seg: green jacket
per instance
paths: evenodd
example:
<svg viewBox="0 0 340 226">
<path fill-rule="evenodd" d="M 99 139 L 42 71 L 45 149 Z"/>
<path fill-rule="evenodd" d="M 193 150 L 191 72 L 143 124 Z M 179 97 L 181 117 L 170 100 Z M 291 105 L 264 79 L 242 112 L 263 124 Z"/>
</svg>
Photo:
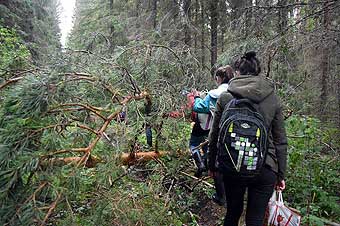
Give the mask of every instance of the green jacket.
<svg viewBox="0 0 340 226">
<path fill-rule="evenodd" d="M 281 104 L 279 99 L 274 92 L 274 85 L 272 81 L 262 76 L 243 75 L 233 78 L 229 83 L 228 92 L 222 93 L 217 102 L 212 127 L 209 136 L 209 145 L 208 166 L 211 171 L 216 171 L 215 163 L 217 154 L 217 144 L 220 119 L 225 106 L 234 96 L 247 98 L 258 104 L 266 122 L 269 127 L 268 154 L 266 159 L 266 163 L 278 176 L 278 180 L 284 179 L 287 159 L 287 139 L 285 130 Z"/>
</svg>

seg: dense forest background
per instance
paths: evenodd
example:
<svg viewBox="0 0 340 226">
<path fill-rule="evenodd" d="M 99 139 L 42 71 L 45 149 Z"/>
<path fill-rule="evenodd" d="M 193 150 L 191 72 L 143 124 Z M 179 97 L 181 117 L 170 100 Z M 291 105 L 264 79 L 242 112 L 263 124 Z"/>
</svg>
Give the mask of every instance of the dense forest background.
<svg viewBox="0 0 340 226">
<path fill-rule="evenodd" d="M 213 73 L 217 66 L 230 64 L 246 51 L 255 50 L 262 64 L 262 74 L 273 80 L 284 105 L 287 131 L 289 139 L 289 161 L 284 198 L 288 205 L 299 210 L 303 217 L 303 225 L 338 225 L 340 217 L 339 199 L 340 99 L 339 41 L 340 33 L 340 2 L 336 0 L 153 0 L 76 0 L 74 26 L 65 48 L 60 45 L 59 15 L 60 7 L 58 0 L 0 0 L 0 225 L 221 225 L 225 210 L 211 202 L 212 180 L 206 177 L 199 179 L 192 177 L 195 167 L 187 149 L 191 123 L 186 118 L 174 119 L 163 117 L 166 113 L 180 108 L 185 102 L 184 92 L 194 88 L 201 90 L 214 88 Z M 153 161 L 122 165 L 121 153 L 126 153 L 132 161 L 139 151 L 155 151 L 166 155 Z M 154 144 L 152 148 L 147 147 L 143 128 L 146 122 L 152 123 Z M 145 116 L 145 108 L 151 104 L 152 115 Z M 126 118 L 122 121 L 118 114 L 126 111 Z"/>
</svg>

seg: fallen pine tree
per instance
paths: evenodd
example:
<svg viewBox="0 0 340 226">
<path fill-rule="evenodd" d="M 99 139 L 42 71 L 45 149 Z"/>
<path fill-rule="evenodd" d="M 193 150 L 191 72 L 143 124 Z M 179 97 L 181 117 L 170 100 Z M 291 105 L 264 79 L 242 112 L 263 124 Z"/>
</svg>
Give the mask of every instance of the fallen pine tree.
<svg viewBox="0 0 340 226">
<path fill-rule="evenodd" d="M 159 158 L 168 154 L 170 153 L 166 151 L 151 151 L 149 152 L 140 152 L 124 153 L 120 154 L 119 158 L 121 163 L 124 165 L 131 165 L 142 162 L 145 162 Z M 61 166 L 69 164 L 76 165 L 80 165 L 81 161 L 83 161 L 83 157 L 56 157 L 52 158 L 47 158 L 41 159 L 40 164 L 43 168 L 45 168 L 49 166 Z M 90 155 L 86 162 L 84 166 L 90 168 L 94 167 L 99 163 L 101 163 L 105 161 L 98 157 L 93 155 Z"/>
</svg>

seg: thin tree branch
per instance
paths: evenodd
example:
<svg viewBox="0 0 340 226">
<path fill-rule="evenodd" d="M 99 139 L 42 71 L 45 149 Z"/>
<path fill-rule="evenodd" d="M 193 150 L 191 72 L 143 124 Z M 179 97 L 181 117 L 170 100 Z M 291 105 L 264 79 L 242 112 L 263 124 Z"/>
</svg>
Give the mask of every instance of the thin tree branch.
<svg viewBox="0 0 340 226">
<path fill-rule="evenodd" d="M 58 109 L 56 108 L 60 108 L 70 106 L 79 106 L 83 108 L 66 108 L 65 111 L 82 110 L 86 109 L 92 112 L 104 120 L 106 120 L 106 116 L 105 118 L 99 111 L 103 111 L 104 109 L 93 106 L 87 104 L 77 103 L 64 103 L 66 104 L 62 104 L 56 107 L 55 108 L 55 109 L 49 110 L 48 113 L 52 113 L 57 112 L 64 111 L 64 109 Z"/>
<path fill-rule="evenodd" d="M 55 208 L 56 208 L 57 204 L 59 201 L 61 197 L 61 193 L 58 193 L 58 195 L 55 201 L 51 204 L 47 213 L 43 221 L 40 225 L 41 226 L 47 225 L 46 224 L 46 223 L 48 219 L 52 213 Z"/>
<path fill-rule="evenodd" d="M 3 83 L 0 85 L 0 90 L 13 83 L 15 83 L 19 81 L 25 77 L 17 77 L 15 78 L 14 78 L 7 80 Z"/>
</svg>

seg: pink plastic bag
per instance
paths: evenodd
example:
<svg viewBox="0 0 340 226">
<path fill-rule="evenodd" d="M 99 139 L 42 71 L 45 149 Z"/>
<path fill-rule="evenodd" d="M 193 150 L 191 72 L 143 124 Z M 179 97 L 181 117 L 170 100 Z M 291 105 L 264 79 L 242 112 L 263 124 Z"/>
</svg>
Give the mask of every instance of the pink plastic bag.
<svg viewBox="0 0 340 226">
<path fill-rule="evenodd" d="M 301 216 L 300 214 L 288 207 L 284 205 L 283 199 L 281 191 L 274 191 L 272 196 L 268 204 L 268 226 L 300 226 Z"/>
</svg>

